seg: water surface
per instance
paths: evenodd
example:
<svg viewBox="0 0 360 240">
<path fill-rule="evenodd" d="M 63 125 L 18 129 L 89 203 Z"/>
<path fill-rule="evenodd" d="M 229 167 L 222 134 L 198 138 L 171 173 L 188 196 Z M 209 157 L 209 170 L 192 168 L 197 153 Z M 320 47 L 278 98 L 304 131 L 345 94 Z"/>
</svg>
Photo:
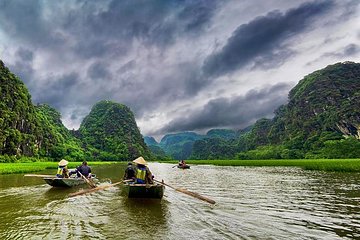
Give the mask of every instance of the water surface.
<svg viewBox="0 0 360 240">
<path fill-rule="evenodd" d="M 215 206 L 167 188 L 161 201 L 156 200 L 128 199 L 122 192 L 119 186 L 87 195 L 68 198 L 68 194 L 76 191 L 81 188 L 57 189 L 45 184 L 42 179 L 24 177 L 20 174 L 8 175 L 0 175 L 0 239 L 172 239 L 353 239 L 360 238 L 360 173 L 334 173 L 314 171 L 305 171 L 298 168 L 274 167 L 239 167 L 193 166 L 188 170 L 176 169 L 170 164 L 150 163 L 149 166 L 156 178 L 176 187 L 185 188 L 217 201 Z M 114 164 L 93 167 L 93 170 L 104 185 L 109 181 L 115 182 L 121 180 L 126 165 Z M 54 170 L 42 171 L 41 174 L 53 174 Z"/>
</svg>

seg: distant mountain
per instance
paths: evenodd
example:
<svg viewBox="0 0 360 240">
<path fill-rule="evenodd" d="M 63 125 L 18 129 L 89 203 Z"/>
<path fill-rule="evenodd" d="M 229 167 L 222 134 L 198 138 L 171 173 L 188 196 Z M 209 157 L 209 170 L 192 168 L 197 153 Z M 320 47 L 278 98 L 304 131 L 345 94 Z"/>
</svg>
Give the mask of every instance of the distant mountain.
<svg viewBox="0 0 360 240">
<path fill-rule="evenodd" d="M 94 105 L 89 114 L 84 119 L 80 126 L 79 131 L 82 141 L 86 150 L 91 152 L 94 157 L 103 160 L 130 160 L 142 156 L 146 159 L 151 158 L 151 154 L 148 148 L 145 144 L 144 140 L 137 126 L 133 113 L 127 106 L 109 101 L 101 101 Z"/>
<path fill-rule="evenodd" d="M 201 135 L 194 132 L 182 132 L 174 134 L 168 134 L 164 136 L 158 144 L 152 140 L 151 141 L 152 137 L 145 137 L 147 140 L 147 145 L 151 148 L 153 153 L 154 153 L 153 149 L 158 151 L 158 148 L 153 148 L 156 146 L 162 149 L 166 154 L 174 159 L 180 160 L 181 159 L 188 159 L 192 153 L 193 149 L 193 145 L 196 141 L 206 139 L 224 139 L 228 140 L 237 138 L 238 134 L 235 130 L 221 129 L 212 129 L 207 132 L 206 135 Z"/>
<path fill-rule="evenodd" d="M 145 144 L 149 146 L 154 145 L 158 145 L 158 143 L 153 137 L 145 136 L 144 139 Z"/>
<path fill-rule="evenodd" d="M 228 159 L 232 158 L 247 159 L 294 158 L 360 158 L 360 64 L 351 62 L 345 62 L 328 66 L 305 77 L 289 92 L 289 103 L 276 109 L 274 119 L 259 119 L 255 124 L 244 131 L 239 131 L 236 140 L 232 139 L 228 140 L 224 138 L 216 139 L 207 138 L 194 141 L 190 159 Z"/>
<path fill-rule="evenodd" d="M 289 103 L 276 109 L 274 119 L 259 119 L 254 125 L 242 130 L 213 129 L 202 135 L 192 132 L 187 132 L 165 135 L 158 144 L 154 138 L 148 137 L 143 138 L 138 128 L 133 114 L 127 106 L 109 101 L 101 101 L 94 106 L 77 131 L 70 131 L 62 124 L 60 113 L 48 105 L 44 104 L 34 106 L 31 101 L 31 97 L 23 82 L 6 68 L 0 60 L 0 161 L 15 161 L 17 157 L 24 156 L 45 157 L 53 159 L 65 158 L 71 160 L 95 159 L 100 160 L 131 160 L 141 155 L 147 159 L 166 159 L 170 157 L 176 159 L 224 159 L 237 158 L 241 159 L 280 158 L 349 158 L 360 157 L 360 64 L 351 62 L 339 63 L 327 67 L 306 76 L 289 92 Z"/>
<path fill-rule="evenodd" d="M 217 138 L 228 139 L 233 139 L 238 137 L 239 135 L 239 133 L 233 130 L 229 129 L 210 129 L 206 134 L 207 137 L 214 138 L 219 137 Z"/>
</svg>

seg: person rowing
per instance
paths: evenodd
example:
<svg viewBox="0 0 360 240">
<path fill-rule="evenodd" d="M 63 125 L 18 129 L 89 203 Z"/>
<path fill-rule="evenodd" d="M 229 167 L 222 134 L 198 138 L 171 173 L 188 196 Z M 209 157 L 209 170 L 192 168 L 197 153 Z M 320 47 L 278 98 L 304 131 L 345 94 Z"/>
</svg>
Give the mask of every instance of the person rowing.
<svg viewBox="0 0 360 240">
<path fill-rule="evenodd" d="M 92 174 L 91 173 L 91 168 L 88 166 L 87 161 L 83 161 L 81 166 L 79 166 L 73 171 L 71 171 L 70 175 L 76 173 L 77 175 L 77 177 L 81 177 L 81 175 L 85 176 L 87 178 L 91 178 Z"/>
<path fill-rule="evenodd" d="M 132 163 L 133 162 L 129 162 L 127 168 L 125 169 L 125 173 L 123 179 L 126 180 L 134 180 L 135 182 L 136 177 L 136 173 Z"/>
<path fill-rule="evenodd" d="M 147 166 L 147 162 L 145 161 L 143 157 L 139 157 L 133 161 L 136 165 L 135 174 L 136 172 L 135 179 L 135 183 L 140 184 L 153 184 L 153 176 L 151 172 Z"/>
</svg>

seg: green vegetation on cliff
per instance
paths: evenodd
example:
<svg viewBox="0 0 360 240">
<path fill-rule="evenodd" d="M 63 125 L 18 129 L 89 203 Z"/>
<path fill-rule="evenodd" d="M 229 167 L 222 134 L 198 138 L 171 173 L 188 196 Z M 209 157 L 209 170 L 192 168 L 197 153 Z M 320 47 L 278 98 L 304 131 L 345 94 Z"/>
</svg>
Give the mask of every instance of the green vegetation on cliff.
<svg viewBox="0 0 360 240">
<path fill-rule="evenodd" d="M 129 160 L 142 156 L 147 159 L 151 158 L 151 155 L 138 128 L 133 114 L 127 106 L 109 101 L 101 101 L 95 105 L 94 105 L 89 115 L 85 117 L 79 129 L 80 137 L 87 152 L 90 152 L 93 158 L 101 160 Z"/>
<path fill-rule="evenodd" d="M 46 104 L 36 105 L 36 111 L 41 124 L 46 130 L 42 135 L 44 141 L 48 141 L 48 148 L 42 148 L 40 154 L 41 156 L 45 156 L 53 158 L 57 160 L 63 158 L 69 159 L 75 161 L 80 161 L 90 157 L 82 148 L 82 144 L 80 140 L 75 137 L 61 122 L 61 117 L 60 113 L 53 108 Z"/>
<path fill-rule="evenodd" d="M 21 80 L 9 71 L 9 69 L 5 67 L 2 61 L 0 59 L 0 155 L 23 155 L 32 156 L 37 155 L 40 148 L 48 148 L 47 143 L 43 141 L 42 134 L 43 130 L 37 117 L 35 109 L 31 102 L 31 97 L 27 89 Z"/>
<path fill-rule="evenodd" d="M 84 120 L 80 127 L 79 131 L 70 131 L 61 123 L 61 114 L 47 104 L 41 104 L 34 106 L 31 101 L 31 97 L 23 82 L 6 68 L 1 60 L 0 63 L 0 162 L 16 162 L 20 159 L 31 159 L 31 161 L 35 161 L 39 159 L 57 160 L 65 158 L 71 161 L 79 161 L 87 159 L 110 160 L 120 161 L 133 159 L 141 155 L 148 159 L 153 158 L 145 143 L 136 124 L 133 114 L 129 108 L 121 104 L 115 103 L 108 101 L 102 101 L 95 105 L 90 113 Z"/>
<path fill-rule="evenodd" d="M 191 154 L 186 156 L 191 159 L 283 159 L 316 158 L 360 158 L 360 152 L 360 63 L 346 62 L 328 66 L 305 77 L 290 91 L 288 104 L 279 107 L 276 111 L 273 119 L 260 119 L 251 127 L 238 132 L 235 139 L 222 137 L 213 139 L 209 137 L 195 140 L 192 144 Z M 212 135 L 217 135 L 217 131 L 211 130 Z M 171 149 L 172 145 L 168 144 L 166 149 Z"/>
<path fill-rule="evenodd" d="M 264 151 L 264 148 L 269 148 L 265 151 L 273 152 L 272 158 L 349 158 L 360 157 L 359 145 L 360 129 L 360 64 L 349 62 L 333 64 L 332 65 L 308 75 L 295 86 L 289 93 L 289 103 L 279 108 L 275 113 L 275 117 L 271 120 L 259 120 L 254 126 L 251 132 L 247 136 L 243 136 L 243 141 L 248 144 L 246 149 L 251 151 L 244 154 L 239 154 L 238 157 L 243 158 L 258 158 L 254 155 Z"/>
</svg>

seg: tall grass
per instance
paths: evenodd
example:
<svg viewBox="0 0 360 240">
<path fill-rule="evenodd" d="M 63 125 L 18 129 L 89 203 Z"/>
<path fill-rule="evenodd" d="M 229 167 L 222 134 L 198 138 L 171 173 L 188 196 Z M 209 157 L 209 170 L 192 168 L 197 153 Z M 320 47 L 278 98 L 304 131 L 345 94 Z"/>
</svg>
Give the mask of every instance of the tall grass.
<svg viewBox="0 0 360 240">
<path fill-rule="evenodd" d="M 48 169 L 57 169 L 59 163 L 55 162 L 27 162 L 25 163 L 0 163 L 0 174 L 26 173 L 41 171 Z M 89 162 L 89 166 L 115 163 L 113 162 Z M 69 168 L 74 168 L 82 164 L 80 163 L 82 162 L 69 162 L 68 167 Z"/>
<path fill-rule="evenodd" d="M 285 160 L 187 160 L 186 163 L 189 164 L 208 164 L 222 166 L 254 166 L 252 167 L 261 166 L 287 166 L 300 167 L 306 170 L 336 171 L 339 172 L 360 172 L 360 159 L 289 159 Z"/>
</svg>

